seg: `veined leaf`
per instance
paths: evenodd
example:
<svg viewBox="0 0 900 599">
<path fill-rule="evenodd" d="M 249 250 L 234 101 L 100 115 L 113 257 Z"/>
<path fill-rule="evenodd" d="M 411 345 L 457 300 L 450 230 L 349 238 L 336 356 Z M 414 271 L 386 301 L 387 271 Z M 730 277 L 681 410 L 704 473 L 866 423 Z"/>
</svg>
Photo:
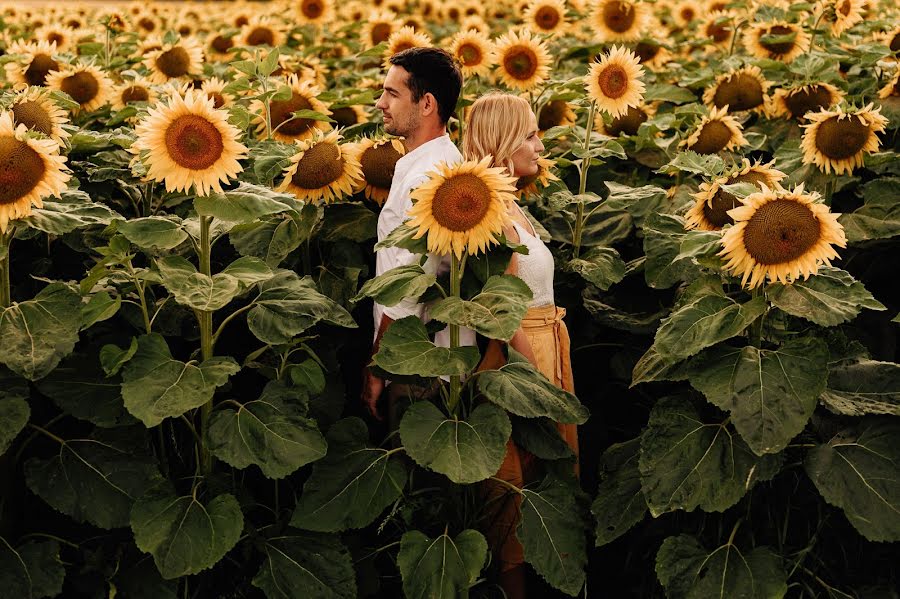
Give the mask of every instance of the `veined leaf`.
<svg viewBox="0 0 900 599">
<path fill-rule="evenodd" d="M 87 303 L 82 305 L 81 309 L 82 315 L 82 320 L 81 331 L 89 328 L 98 322 L 101 322 L 113 317 L 118 311 L 122 303 L 122 299 L 120 295 L 113 298 L 105 291 L 100 291 L 92 295 Z"/>
<path fill-rule="evenodd" d="M 15 396 L 17 395 L 9 396 L 0 391 L 0 457 L 4 454 L 18 435 L 27 424 L 30 416 L 30 409 L 25 397 Z"/>
<path fill-rule="evenodd" d="M 900 179 L 893 177 L 880 177 L 863 185 L 864 205 L 852 212 L 842 214 L 838 220 L 844 227 L 848 241 L 852 243 L 869 240 L 890 238 L 900 234 L 900 207 L 896 200 L 900 186 Z M 895 162 L 896 156 L 890 152 L 890 161 Z"/>
<path fill-rule="evenodd" d="M 556 386 L 531 364 L 525 361 L 508 363 L 497 370 L 482 371 L 478 373 L 476 381 L 479 391 L 490 401 L 516 415 L 529 418 L 548 417 L 556 422 L 582 424 L 589 418 L 589 412 L 574 395 Z"/>
<path fill-rule="evenodd" d="M 436 282 L 435 275 L 425 273 L 421 266 L 417 264 L 396 267 L 366 282 L 355 297 L 350 301 L 357 302 L 366 297 L 370 297 L 383 306 L 394 306 L 406 297 L 417 298 Z"/>
<path fill-rule="evenodd" d="M 157 263 L 163 283 L 168 291 L 173 294 L 178 303 L 200 311 L 213 311 L 223 308 L 240 292 L 241 287 L 238 279 L 222 273 L 217 274 L 211 277 L 197 271 L 193 264 L 181 256 L 171 256 L 159 259 Z"/>
<path fill-rule="evenodd" d="M 302 529 L 324 532 L 333 532 L 366 526 L 379 516 L 382 511 L 399 497 L 406 483 L 407 471 L 402 459 L 393 452 L 368 445 L 368 429 L 363 421 L 357 418 L 347 418 L 333 425 L 327 434 L 328 450 L 326 457 L 313 465 L 311 476 L 307 479 L 291 520 L 291 525 Z"/>
<path fill-rule="evenodd" d="M 648 510 L 646 500 L 642 492 L 640 472 L 638 466 L 639 461 L 640 439 L 634 439 L 627 442 L 613 445 L 604 452 L 600 460 L 600 473 L 601 479 L 596 497 L 591 507 L 596 523 L 595 534 L 598 547 L 609 543 L 618 538 L 643 519 Z"/>
<path fill-rule="evenodd" d="M 429 313 L 433 319 L 450 324 L 454 324 L 471 329 L 489 338 L 508 341 L 518 328 L 528 308 L 528 303 L 532 298 L 532 291 L 525 282 L 513 275 L 499 275 L 490 277 L 485 284 L 481 292 L 469 301 L 453 296 L 442 299 L 430 308 Z"/>
<path fill-rule="evenodd" d="M 335 204 L 328 204 L 325 209 L 322 231 L 324 238 L 329 241 L 335 241 L 339 239 L 347 239 L 357 242 L 362 242 L 376 237 L 377 215 L 363 204 L 351 202 L 343 202 Z"/>
<path fill-rule="evenodd" d="M 378 353 L 373 358 L 375 364 L 386 371 L 397 375 L 417 375 L 427 377 L 447 375 L 462 375 L 474 369 L 480 357 L 477 348 L 472 347 L 450 348 L 438 347 L 429 338 L 425 327 L 417 316 L 411 316 L 393 322 L 383 336 Z"/>
<path fill-rule="evenodd" d="M 21 599 L 39 599 L 58 596 L 62 591 L 65 574 L 65 569 L 59 557 L 59 543 L 54 540 L 37 542 L 31 541 L 14 548 L 4 538 L 0 536 L 0 582 L 5 596 Z"/>
<path fill-rule="evenodd" d="M 512 424 L 512 439 L 517 445 L 543 460 L 551 460 L 570 459 L 574 458 L 574 453 L 567 443 L 562 437 L 555 423 L 547 418 L 525 418 L 513 415 L 510 419 Z"/>
<path fill-rule="evenodd" d="M 861 416 L 869 414 L 882 414 L 900 416 L 900 365 L 893 362 L 883 362 L 864 359 L 842 361 L 829 368 L 827 385 L 820 398 L 827 408 L 836 413 L 852 416 Z"/>
<path fill-rule="evenodd" d="M 261 259 L 254 257 L 245 256 L 237 259 L 222 270 L 219 274 L 230 277 L 238 281 L 244 287 L 248 287 L 268 280 L 272 278 L 274 274 L 270 267 Z"/>
<path fill-rule="evenodd" d="M 757 547 L 749 551 L 743 551 L 730 541 L 710 552 L 706 550 L 692 535 L 680 535 L 665 539 L 657 554 L 656 563 L 656 574 L 671 599 L 692 598 L 717 599 L 780 599 L 787 593 L 787 577 L 784 571 L 781 558 L 766 547 Z"/>
<path fill-rule="evenodd" d="M 806 280 L 796 281 L 790 285 L 772 284 L 767 288 L 767 297 L 775 306 L 792 315 L 804 318 L 822 326 L 834 326 L 853 319 L 860 313 L 863 308 L 882 311 L 886 309 L 884 305 L 877 301 L 865 287 L 848 273 L 840 269 L 831 267 L 822 267 L 817 274 Z"/>
<path fill-rule="evenodd" d="M 200 572 L 213 566 L 237 543 L 243 528 L 243 516 L 237 501 L 231 494 L 220 494 L 207 503 L 196 495 L 177 496 L 169 481 L 165 481 L 149 490 L 137 500 L 131 512 L 131 527 L 139 550 L 151 554 L 160 573 L 166 580 Z"/>
<path fill-rule="evenodd" d="M 705 420 L 690 401 L 675 397 L 660 399 L 651 411 L 649 423 L 641 436 L 641 448 L 639 466 L 643 490 L 652 515 L 656 517 L 666 512 L 682 509 L 692 511 L 699 508 L 705 511 L 723 511 L 738 502 L 751 487 L 761 480 L 768 480 L 776 473 L 780 465 L 780 456 L 770 455 L 757 457 L 742 439 L 728 428 L 727 423 Z"/>
<path fill-rule="evenodd" d="M 91 201 L 87 193 L 79 190 L 67 190 L 61 194 L 61 199 L 45 199 L 41 208 L 33 207 L 31 215 L 17 221 L 24 225 L 54 235 L 61 235 L 85 227 L 93 225 L 107 225 L 117 218 L 122 218 L 119 214 L 103 204 Z"/>
<path fill-rule="evenodd" d="M 175 216 L 152 216 L 148 217 L 117 221 L 117 230 L 132 243 L 141 248 L 164 250 L 170 250 L 176 247 L 186 240 L 188 236 L 181 223 L 181 219 Z"/>
<path fill-rule="evenodd" d="M 268 599 L 355 599 L 357 595 L 356 578 L 351 555 L 336 535 L 326 535 L 292 530 L 280 536 L 266 539 L 263 548 L 267 558 L 251 583 L 263 591 Z"/>
<path fill-rule="evenodd" d="M 55 509 L 80 522 L 89 522 L 101 528 L 110 529 L 128 525 L 130 511 L 135 499 L 160 480 L 155 458 L 150 453 L 146 433 L 139 427 L 97 429 L 89 438 L 76 438 L 64 441 L 57 454 L 48 459 L 32 458 L 25 462 L 25 478 L 30 489 Z"/>
<path fill-rule="evenodd" d="M 260 217 L 298 208 L 298 203 L 292 195 L 273 191 L 266 187 L 241 182 L 236 189 L 194 198 L 194 206 L 198 214 L 202 216 L 211 216 L 228 223 L 250 223 Z"/>
<path fill-rule="evenodd" d="M 566 265 L 566 269 L 579 274 L 588 282 L 605 291 L 614 284 L 622 280 L 625 276 L 625 264 L 618 252 L 614 248 L 604 247 L 593 247 L 581 257 L 569 261 Z"/>
<path fill-rule="evenodd" d="M 460 484 L 469 484 L 487 479 L 497 472 L 506 454 L 508 440 L 511 433 L 511 425 L 505 411 L 492 404 L 486 403 L 477 406 L 465 421 L 445 416 L 436 406 L 427 401 L 418 401 L 405 411 L 399 427 L 401 440 L 408 455 L 421 466 L 444 475 L 454 482 Z"/>
<path fill-rule="evenodd" d="M 409 599 L 466 599 L 469 595 L 468 590 L 476 581 L 485 561 L 487 553 L 487 543 L 481 533 L 467 528 L 452 539 L 446 532 L 434 539 L 430 538 L 418 531 L 409 531 L 402 536 L 398 558 L 398 565 L 402 576 L 404 594 Z"/>
<path fill-rule="evenodd" d="M 826 501 L 842 509 L 850 522 L 860 534 L 871 541 L 894 542 L 900 540 L 900 425 L 894 417 L 870 417 L 808 452 L 805 464 L 806 471 Z"/>
</svg>

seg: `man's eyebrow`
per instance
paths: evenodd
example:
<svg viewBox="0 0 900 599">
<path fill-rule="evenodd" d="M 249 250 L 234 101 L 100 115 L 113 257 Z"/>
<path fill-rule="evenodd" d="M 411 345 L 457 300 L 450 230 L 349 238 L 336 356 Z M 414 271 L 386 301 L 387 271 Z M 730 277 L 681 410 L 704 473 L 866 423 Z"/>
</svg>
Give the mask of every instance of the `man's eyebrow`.
<svg viewBox="0 0 900 599">
<path fill-rule="evenodd" d="M 397 89 L 391 86 L 382 86 L 382 88 L 384 91 L 388 91 L 396 93 L 399 91 Z"/>
</svg>

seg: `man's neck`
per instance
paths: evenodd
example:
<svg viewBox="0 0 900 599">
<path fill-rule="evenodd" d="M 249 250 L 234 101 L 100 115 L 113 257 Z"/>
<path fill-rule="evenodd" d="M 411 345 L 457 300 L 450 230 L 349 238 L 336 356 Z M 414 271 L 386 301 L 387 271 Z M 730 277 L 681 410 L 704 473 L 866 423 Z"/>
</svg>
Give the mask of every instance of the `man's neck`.
<svg viewBox="0 0 900 599">
<path fill-rule="evenodd" d="M 404 142 L 407 154 L 411 152 L 423 145 L 446 134 L 446 127 L 442 126 L 434 128 L 421 129 L 414 135 L 406 138 Z"/>
</svg>

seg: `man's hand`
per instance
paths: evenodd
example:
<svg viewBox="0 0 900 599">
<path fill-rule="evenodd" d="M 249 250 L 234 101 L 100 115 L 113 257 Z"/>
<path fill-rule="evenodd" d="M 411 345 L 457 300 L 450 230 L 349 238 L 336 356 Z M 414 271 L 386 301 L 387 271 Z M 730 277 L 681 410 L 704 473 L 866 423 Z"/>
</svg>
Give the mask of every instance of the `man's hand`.
<svg viewBox="0 0 900 599">
<path fill-rule="evenodd" d="M 384 418 L 379 414 L 378 407 L 378 402 L 385 387 L 385 383 L 383 379 L 373 374 L 370 368 L 366 367 L 363 371 L 362 400 L 372 417 L 380 421 Z"/>
</svg>

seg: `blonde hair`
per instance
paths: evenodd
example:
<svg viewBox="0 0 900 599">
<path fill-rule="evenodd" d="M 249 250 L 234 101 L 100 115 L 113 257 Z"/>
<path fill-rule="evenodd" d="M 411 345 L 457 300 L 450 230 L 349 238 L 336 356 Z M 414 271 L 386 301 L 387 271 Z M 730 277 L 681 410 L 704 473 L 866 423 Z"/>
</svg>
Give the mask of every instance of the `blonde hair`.
<svg viewBox="0 0 900 599">
<path fill-rule="evenodd" d="M 512 156 L 524 143 L 533 126 L 531 120 L 533 113 L 529 102 L 523 98 L 503 92 L 490 92 L 477 99 L 470 107 L 463 143 L 464 160 L 480 160 L 489 155 L 493 156 L 492 166 L 505 166 L 509 173 L 513 174 L 513 165 Z"/>
</svg>

